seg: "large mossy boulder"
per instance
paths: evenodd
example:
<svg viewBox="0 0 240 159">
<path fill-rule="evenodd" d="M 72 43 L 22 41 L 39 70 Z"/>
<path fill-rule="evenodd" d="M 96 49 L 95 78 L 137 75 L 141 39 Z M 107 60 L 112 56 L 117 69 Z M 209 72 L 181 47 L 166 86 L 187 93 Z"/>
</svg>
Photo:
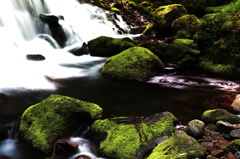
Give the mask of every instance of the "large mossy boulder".
<svg viewBox="0 0 240 159">
<path fill-rule="evenodd" d="M 170 34 L 171 32 L 171 26 L 173 22 L 173 21 L 182 16 L 187 14 L 187 10 L 180 4 L 171 4 L 173 5 L 160 6 L 159 9 L 158 7 L 154 13 L 154 18 L 155 16 L 154 23 L 154 28 L 158 33 L 159 35 L 163 35 Z"/>
<path fill-rule="evenodd" d="M 35 147 L 46 153 L 52 152 L 52 147 L 54 143 L 57 139 L 67 137 L 68 133 L 74 130 L 78 126 L 82 123 L 90 122 L 91 120 L 95 120 L 101 118 L 102 114 L 102 108 L 95 104 L 83 101 L 69 97 L 65 96 L 57 95 L 52 95 L 48 97 L 48 98 L 37 104 L 29 107 L 23 114 L 22 116 L 19 130 L 23 138 L 30 142 Z"/>
<path fill-rule="evenodd" d="M 189 136 L 183 131 L 182 130 L 178 130 L 167 140 L 166 140 L 158 145 L 157 147 L 153 149 L 153 151 L 147 159 L 190 159 L 203 158 L 206 154 L 206 150 L 193 138 Z"/>
<path fill-rule="evenodd" d="M 117 54 L 131 47 L 135 46 L 134 42 L 132 39 L 128 38 L 115 38 L 103 36 L 99 36 L 101 37 L 98 37 L 89 41 L 88 44 L 88 48 L 91 56 L 109 57 Z"/>
<path fill-rule="evenodd" d="M 167 112 L 161 112 L 163 113 L 156 114 L 151 116 L 139 118 L 131 118 L 123 117 L 100 120 L 95 121 L 93 125 L 91 130 L 95 137 L 101 137 L 99 145 L 99 150 L 102 155 L 110 158 L 119 159 L 124 159 L 143 158 L 149 150 L 151 150 L 156 144 L 156 139 L 161 136 L 170 135 L 174 130 L 174 123 L 178 120 L 171 113 Z"/>
<path fill-rule="evenodd" d="M 182 30 L 189 31 L 189 32 L 194 34 L 198 29 L 199 28 L 201 23 L 200 22 L 200 21 L 196 16 L 191 14 L 188 14 L 183 16 L 179 18 L 178 18 L 175 20 L 173 22 L 171 26 L 172 32 L 177 33 L 177 32 Z"/>
<path fill-rule="evenodd" d="M 215 9 L 215 13 L 205 15 L 201 21 L 201 25 L 198 32 L 194 37 L 195 38 L 202 53 L 200 61 L 200 66 L 205 70 L 209 72 L 218 74 L 231 76 L 240 77 L 240 36 L 239 37 L 240 29 L 240 23 L 239 19 L 240 13 L 239 14 L 240 5 L 239 0 L 231 4 Z"/>
<path fill-rule="evenodd" d="M 161 60 L 154 54 L 148 49 L 141 47 L 132 47 L 118 54 L 107 59 L 102 69 L 102 74 L 109 77 L 117 79 L 134 80 L 141 81 L 145 81 L 154 76 L 160 72 L 164 69 L 164 67 Z"/>
<path fill-rule="evenodd" d="M 237 116 L 223 109 L 212 109 L 214 110 L 209 110 L 205 111 L 202 115 L 202 119 L 204 122 L 213 123 L 217 123 L 215 122 L 222 120 L 220 121 L 225 121 L 230 123 L 233 124 L 239 124 L 240 122 L 240 117 Z"/>
<path fill-rule="evenodd" d="M 240 150 L 240 139 L 236 139 L 234 140 L 228 145 L 222 148 L 222 150 L 227 151 L 231 151 L 229 152 L 235 153 Z"/>
</svg>

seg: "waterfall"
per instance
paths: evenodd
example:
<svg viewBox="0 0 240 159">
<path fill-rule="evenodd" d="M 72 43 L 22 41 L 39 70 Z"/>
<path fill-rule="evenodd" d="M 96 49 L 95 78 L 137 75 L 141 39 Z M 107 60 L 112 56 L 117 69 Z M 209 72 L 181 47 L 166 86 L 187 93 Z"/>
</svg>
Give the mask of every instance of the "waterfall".
<svg viewBox="0 0 240 159">
<path fill-rule="evenodd" d="M 0 90 L 2 93 L 6 93 L 6 89 L 14 89 L 18 88 L 23 89 L 56 89 L 56 85 L 52 83 L 49 79 L 54 78 L 63 78 L 85 76 L 89 72 L 85 69 L 81 69 L 74 67 L 66 67 L 66 65 L 79 63 L 80 62 L 87 62 L 103 60 L 105 58 L 94 57 L 94 58 L 87 55 L 76 57 L 68 52 L 75 47 L 80 47 L 83 43 L 99 36 L 121 37 L 125 36 L 129 36 L 128 34 L 130 27 L 123 21 L 121 17 L 113 13 L 88 4 L 82 4 L 76 0 L 24 0 L 20 1 L 16 0 L 2 0 L 0 7 L 0 44 L 1 48 L 0 59 L 1 76 L 0 81 Z M 41 55 L 45 57 L 45 60 L 39 61 L 33 61 L 27 60 L 26 56 L 27 54 Z M 58 27 L 66 41 L 61 41 L 54 36 L 59 36 L 50 29 L 53 27 Z M 58 18 L 56 21 L 57 25 L 51 24 L 54 22 L 50 20 L 49 25 L 46 20 L 43 19 L 46 18 Z"/>
</svg>

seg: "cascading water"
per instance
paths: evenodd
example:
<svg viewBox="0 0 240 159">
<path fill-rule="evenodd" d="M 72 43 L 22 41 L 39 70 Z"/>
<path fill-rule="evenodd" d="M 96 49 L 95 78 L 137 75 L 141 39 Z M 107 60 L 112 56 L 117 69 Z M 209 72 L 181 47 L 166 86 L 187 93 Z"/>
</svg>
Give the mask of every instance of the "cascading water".
<svg viewBox="0 0 240 159">
<path fill-rule="evenodd" d="M 88 4 L 81 4 L 75 0 L 25 0 L 21 1 L 13 0 L 5 0 L 0 2 L 0 30 L 1 36 L 0 41 L 1 45 L 0 64 L 1 69 L 0 89 L 4 93 L 6 93 L 6 89 L 10 88 L 43 89 L 54 89 L 55 85 L 48 81 L 45 77 L 61 78 L 79 76 L 85 76 L 86 70 L 74 68 L 67 68 L 62 65 L 66 64 L 104 60 L 104 58 L 86 56 L 77 57 L 69 53 L 69 50 L 75 47 L 81 47 L 83 43 L 102 35 L 114 37 L 126 36 L 128 34 L 120 35 L 117 28 L 112 21 L 116 21 L 120 27 L 128 33 L 129 28 L 120 17 L 112 13 Z M 58 21 L 59 25 L 62 29 L 64 36 L 66 36 L 66 41 L 63 46 L 59 46 L 52 36 L 54 36 L 48 25 L 39 18 L 40 15 L 51 15 L 64 17 Z M 40 54 L 45 57 L 45 61 L 30 61 L 26 59 L 26 54 Z"/>
</svg>

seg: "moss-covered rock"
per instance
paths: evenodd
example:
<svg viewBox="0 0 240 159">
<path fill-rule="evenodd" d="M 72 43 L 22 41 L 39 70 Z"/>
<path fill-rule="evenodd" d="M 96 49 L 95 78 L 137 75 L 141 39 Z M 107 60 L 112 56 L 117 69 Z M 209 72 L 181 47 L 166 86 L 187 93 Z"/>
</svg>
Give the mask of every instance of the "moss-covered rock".
<svg viewBox="0 0 240 159">
<path fill-rule="evenodd" d="M 225 147 L 224 147 L 221 149 L 225 151 L 229 151 L 233 153 L 234 153 L 240 150 L 240 139 L 237 139 L 233 140 L 230 144 Z"/>
<path fill-rule="evenodd" d="M 20 128 L 21 135 L 35 147 L 41 150 L 46 153 L 51 152 L 52 150 L 52 145 L 56 139 L 66 136 L 67 132 L 68 132 L 76 128 L 76 126 L 84 122 L 90 122 L 88 121 L 101 118 L 102 114 L 102 108 L 95 104 L 86 102 L 76 99 L 69 97 L 58 95 L 52 95 L 48 97 L 48 98 L 37 104 L 29 107 L 23 114 L 21 119 Z"/>
<path fill-rule="evenodd" d="M 208 14 L 204 16 L 201 22 L 201 25 L 198 32 L 194 37 L 195 38 L 202 53 L 200 60 L 200 64 L 203 69 L 210 72 L 223 75 L 234 76 L 239 77 L 240 75 L 240 35 L 239 37 L 240 29 L 240 21 L 239 19 L 240 15 L 239 11 L 240 7 L 240 1 L 235 2 L 215 10 L 216 13 Z"/>
<path fill-rule="evenodd" d="M 155 20 L 154 21 L 154 26 L 157 32 L 161 35 L 165 35 L 171 33 L 171 26 L 173 22 L 173 21 L 182 16 L 187 14 L 187 10 L 180 4 L 171 4 L 173 5 L 160 6 L 154 13 Z"/>
<path fill-rule="evenodd" d="M 101 37 L 98 37 L 89 41 L 88 44 L 88 48 L 91 55 L 94 56 L 109 57 L 117 54 L 131 47 L 135 46 L 134 41 L 129 38 L 115 38 L 103 36 L 99 36 Z"/>
<path fill-rule="evenodd" d="M 180 130 L 178 130 L 167 140 L 166 140 L 158 145 L 157 147 L 153 149 L 153 151 L 147 159 L 183 159 L 198 158 L 202 158 L 205 156 L 206 152 L 206 150 L 193 138 L 187 135 L 184 131 Z"/>
<path fill-rule="evenodd" d="M 173 22 L 171 26 L 173 32 L 176 33 L 179 31 L 183 30 L 188 31 L 192 33 L 195 33 L 198 29 L 200 26 L 200 20 L 194 15 L 188 14 L 183 16 L 179 18 L 178 18 L 175 20 Z"/>
<path fill-rule="evenodd" d="M 119 79 L 135 80 L 140 81 L 145 81 L 157 74 L 162 70 L 164 69 L 164 67 L 160 59 L 149 50 L 145 48 L 141 47 L 132 47 L 116 55 L 111 57 L 107 59 L 102 69 L 102 74 L 109 77 Z"/>
<path fill-rule="evenodd" d="M 240 117 L 237 116 L 223 109 L 212 109 L 214 110 L 209 110 L 205 111 L 202 115 L 202 119 L 203 121 L 211 123 L 215 123 L 220 120 L 228 122 L 232 124 L 239 124 L 240 122 Z"/>
<path fill-rule="evenodd" d="M 174 123 L 177 119 L 169 112 L 164 112 L 155 115 L 143 118 L 115 118 L 95 121 L 92 127 L 91 131 L 98 134 L 93 136 L 100 136 L 103 134 L 105 135 L 102 142 L 100 142 L 99 150 L 101 154 L 107 157 L 118 159 L 125 159 L 142 158 L 145 154 L 148 151 L 155 146 L 156 142 L 155 141 L 156 138 L 163 135 L 170 135 L 174 130 Z"/>
</svg>

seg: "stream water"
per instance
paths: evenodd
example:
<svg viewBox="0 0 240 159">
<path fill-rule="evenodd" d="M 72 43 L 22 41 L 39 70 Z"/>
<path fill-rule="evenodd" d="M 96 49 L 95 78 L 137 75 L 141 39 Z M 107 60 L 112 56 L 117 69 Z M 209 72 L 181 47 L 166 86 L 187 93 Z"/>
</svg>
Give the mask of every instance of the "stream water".
<svg viewBox="0 0 240 159">
<path fill-rule="evenodd" d="M 103 65 L 106 58 L 98 57 L 92 57 L 89 55 L 75 56 L 68 51 L 76 47 L 81 47 L 83 43 L 102 35 L 114 37 L 121 37 L 126 36 L 131 37 L 138 36 L 128 34 L 131 28 L 125 24 L 121 17 L 96 7 L 86 4 L 81 4 L 75 0 L 24 0 L 20 2 L 16 0 L 2 0 L 0 6 L 0 41 L 1 45 L 0 62 L 1 73 L 0 84 L 0 92 L 9 96 L 7 103 L 0 106 L 0 159 L 43 159 L 49 157 L 32 147 L 19 136 L 17 130 L 18 120 L 22 113 L 30 106 L 43 100 L 53 93 L 64 95 L 95 103 L 101 106 L 104 111 L 104 117 L 121 116 L 140 116 L 149 115 L 164 111 L 170 111 L 183 123 L 195 118 L 199 119 L 203 111 L 209 109 L 218 107 L 215 101 L 216 97 L 220 97 L 238 92 L 239 86 L 238 81 L 218 78 L 208 76 L 200 72 L 177 72 L 173 70 L 168 73 L 157 76 L 145 83 L 132 81 L 123 81 L 108 79 L 101 75 L 100 70 Z M 41 14 L 63 15 L 65 19 L 59 21 L 67 37 L 67 41 L 64 47 L 60 48 L 56 42 L 51 37 L 52 35 L 48 26 L 40 21 L 39 16 Z M 69 141 L 79 144 L 80 154 L 84 154 L 92 157 L 91 159 L 98 158 L 89 148 L 91 144 L 89 140 L 77 136 Z M 42 54 L 46 59 L 42 61 L 31 61 L 26 58 L 26 54 Z M 112 19 L 126 32 L 123 34 L 119 34 L 118 28 L 113 24 Z"/>
</svg>

